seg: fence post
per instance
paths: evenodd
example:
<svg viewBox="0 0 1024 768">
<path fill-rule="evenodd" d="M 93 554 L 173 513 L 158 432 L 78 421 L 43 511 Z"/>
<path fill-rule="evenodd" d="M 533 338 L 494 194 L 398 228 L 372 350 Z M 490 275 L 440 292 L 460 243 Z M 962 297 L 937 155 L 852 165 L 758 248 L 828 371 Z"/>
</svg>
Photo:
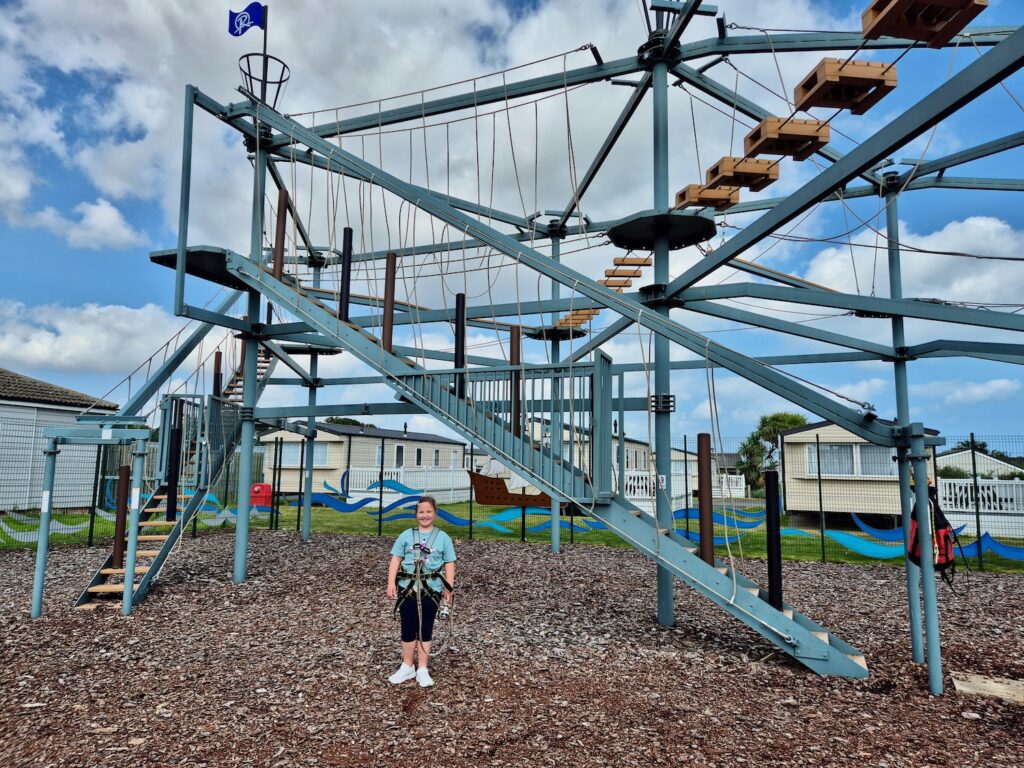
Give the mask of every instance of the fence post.
<svg viewBox="0 0 1024 768">
<path fill-rule="evenodd" d="M 37 543 L 36 566 L 33 588 L 33 595 L 31 613 L 32 618 L 37 618 L 41 615 L 50 525 L 52 513 L 52 497 L 54 484 L 56 456 L 59 452 L 55 438 L 49 438 L 45 452 L 44 476 L 43 491 L 40 508 L 40 520 Z"/>
<path fill-rule="evenodd" d="M 826 563 L 825 532 L 825 516 L 823 502 L 822 471 L 820 435 L 815 435 L 817 467 L 817 479 L 819 503 L 819 533 L 821 544 L 821 561 Z"/>
<path fill-rule="evenodd" d="M 469 532 L 468 537 L 471 541 L 473 537 L 474 492 L 472 482 L 470 482 L 469 497 Z M 470 462 L 469 471 L 475 471 L 474 456 L 475 445 L 471 442 L 469 454 L 470 458 Z"/>
<path fill-rule="evenodd" d="M 973 432 L 970 433 L 970 445 L 973 485 L 974 504 L 976 528 L 976 542 L 979 571 L 983 571 L 983 556 L 981 536 L 982 536 L 980 517 L 980 492 L 976 461 L 976 445 L 975 436 Z M 938 478 L 936 474 L 936 484 L 938 484 Z"/>
<path fill-rule="evenodd" d="M 698 490 L 699 526 L 699 553 L 702 560 L 709 565 L 714 565 L 714 533 L 713 516 L 711 456 L 711 437 L 709 433 L 699 433 L 697 437 L 698 463 Z"/>
<path fill-rule="evenodd" d="M 96 508 L 100 502 L 100 470 L 102 462 L 102 457 L 105 445 L 97 445 L 97 451 L 96 462 L 94 472 L 94 482 L 92 498 L 92 503 L 90 508 L 88 537 L 87 544 L 89 547 L 93 546 L 94 540 L 94 533 L 96 513 Z"/>
<path fill-rule="evenodd" d="M 691 530 L 689 513 L 692 500 L 690 494 L 689 482 L 688 449 L 688 439 L 685 433 L 683 439 L 684 467 L 684 495 L 685 517 L 685 522 L 687 537 L 689 540 Z"/>
<path fill-rule="evenodd" d="M 771 470 L 764 473 L 766 510 L 766 550 L 768 574 L 769 603 L 777 610 L 781 611 L 783 606 L 782 589 L 780 512 L 779 507 L 779 472 Z"/>
<path fill-rule="evenodd" d="M 117 500 L 115 512 L 115 519 L 114 538 L 112 556 L 112 568 L 123 568 L 126 525 L 128 506 L 128 500 L 130 469 L 130 465 L 124 464 L 119 467 L 118 480 Z"/>
<path fill-rule="evenodd" d="M 303 497 L 304 479 L 303 475 L 305 464 L 305 459 L 306 441 L 304 438 L 300 443 L 300 453 L 299 462 L 297 470 L 298 476 L 298 494 L 296 508 L 296 532 L 300 532 L 301 526 L 301 517 L 303 505 Z"/>
<path fill-rule="evenodd" d="M 379 487 L 378 531 L 377 535 L 382 536 L 383 508 L 384 469 L 385 457 L 385 438 L 381 437 L 381 454 L 378 483 Z"/>
</svg>

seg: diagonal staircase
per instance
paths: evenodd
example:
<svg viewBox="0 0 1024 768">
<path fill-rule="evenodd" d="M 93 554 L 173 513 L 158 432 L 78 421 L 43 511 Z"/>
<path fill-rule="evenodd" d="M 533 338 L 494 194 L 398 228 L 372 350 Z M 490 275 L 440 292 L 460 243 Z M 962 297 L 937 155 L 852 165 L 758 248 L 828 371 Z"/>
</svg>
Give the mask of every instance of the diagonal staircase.
<svg viewBox="0 0 1024 768">
<path fill-rule="evenodd" d="M 136 555 L 135 577 L 142 577 L 133 585 L 132 606 L 142 602 L 182 534 L 204 503 L 208 489 L 215 485 L 238 445 L 241 424 L 236 412 L 241 405 L 243 373 L 239 365 L 224 388 L 222 398 L 208 398 L 202 429 L 183 445 L 176 520 L 166 520 L 168 493 L 168 485 L 162 484 L 148 499 L 141 510 Z M 128 582 L 125 568 L 114 568 L 112 551 L 75 602 L 75 608 L 88 605 L 98 598 L 114 596 L 121 600 Z M 261 351 L 257 362 L 258 394 L 265 388 L 276 363 L 276 358 Z M 203 466 L 208 461 L 208 470 Z"/>
<path fill-rule="evenodd" d="M 778 612 L 766 601 L 766 593 L 750 580 L 720 563 L 708 565 L 697 556 L 695 546 L 671 529 L 658 528 L 654 519 L 611 490 L 611 440 L 607 420 L 611 412 L 610 359 L 600 354 L 593 364 L 551 365 L 526 369 L 507 367 L 437 372 L 427 370 L 382 348 L 378 339 L 361 328 L 339 321 L 334 310 L 306 292 L 290 275 L 279 281 L 260 265 L 240 255 L 220 249 L 194 249 L 223 255 L 226 270 L 307 324 L 330 344 L 342 347 L 384 375 L 386 383 L 402 397 L 416 404 L 467 440 L 472 440 L 549 494 L 571 499 L 650 559 L 669 570 L 682 581 L 815 672 L 853 678 L 867 677 L 865 658 L 857 650 L 788 605 Z M 530 413 L 549 414 L 560 409 L 569 428 L 592 432 L 588 448 L 577 455 L 556 456 L 524 426 L 530 424 Z M 517 423 L 512 421 L 511 394 L 514 387 L 524 400 Z M 561 402 L 549 400 L 552 392 L 560 393 Z"/>
</svg>

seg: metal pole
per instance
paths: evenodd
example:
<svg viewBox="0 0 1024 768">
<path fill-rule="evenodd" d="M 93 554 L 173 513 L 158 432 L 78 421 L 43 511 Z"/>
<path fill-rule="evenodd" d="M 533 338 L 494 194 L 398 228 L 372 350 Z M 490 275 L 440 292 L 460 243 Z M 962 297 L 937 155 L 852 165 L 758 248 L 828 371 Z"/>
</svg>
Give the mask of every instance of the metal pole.
<svg viewBox="0 0 1024 768">
<path fill-rule="evenodd" d="M 339 319 L 346 323 L 349 319 L 349 309 L 351 290 L 351 275 L 353 248 L 353 231 L 351 227 L 345 227 L 343 231 L 343 241 L 341 261 L 341 282 L 339 287 L 338 314 Z"/>
<path fill-rule="evenodd" d="M 174 303 L 175 314 L 180 316 L 184 313 L 185 267 L 188 235 L 193 127 L 195 92 L 194 86 L 187 85 L 185 95 L 184 122 L 180 192 Z"/>
<path fill-rule="evenodd" d="M 625 430 L 624 415 L 625 388 L 624 383 L 624 373 L 619 373 L 618 378 L 619 408 L 618 415 L 617 453 L 618 471 L 618 487 L 620 495 L 625 499 L 625 447 L 624 434 Z"/>
<path fill-rule="evenodd" d="M 816 452 L 817 474 L 817 482 L 819 502 L 819 535 L 821 547 L 821 561 L 826 563 L 825 530 L 825 516 L 823 502 L 822 466 L 821 455 L 820 434 L 815 435 Z"/>
<path fill-rule="evenodd" d="M 87 543 L 89 547 L 93 546 L 94 540 L 94 532 L 96 513 L 96 509 L 100 502 L 100 470 L 102 462 L 101 459 L 104 447 L 102 444 L 97 446 L 96 462 L 94 472 L 94 483 L 92 497 L 92 504 L 90 508 L 88 536 Z"/>
<path fill-rule="evenodd" d="M 386 257 L 386 264 L 381 341 L 382 348 L 387 352 L 392 353 L 395 298 L 395 288 L 397 268 L 397 253 L 389 252 Z"/>
<path fill-rule="evenodd" d="M 382 535 L 382 528 L 384 509 L 383 501 L 384 477 L 385 449 L 385 439 L 382 435 L 381 442 L 381 455 L 379 473 L 379 504 L 377 533 L 378 537 Z"/>
<path fill-rule="evenodd" d="M 309 444 L 305 459 L 305 465 L 302 532 L 301 536 L 303 541 L 309 541 L 311 534 L 312 495 L 313 485 L 313 473 L 314 469 L 316 424 L 314 413 L 317 397 L 317 389 L 316 385 L 309 385 L 308 390 L 308 403 L 311 413 L 307 421 L 307 430 L 309 434 Z M 310 355 L 309 373 L 311 378 L 316 381 L 318 373 L 318 355 L 314 353 Z"/>
<path fill-rule="evenodd" d="M 909 559 L 911 512 L 912 508 L 908 451 L 904 446 L 897 449 L 901 515 L 905 556 L 904 560 L 907 589 L 908 615 L 911 636 L 912 658 L 915 663 L 923 663 L 924 657 L 920 600 L 920 569 Z M 899 186 L 899 173 L 887 173 L 883 176 L 886 193 L 886 226 L 890 298 L 902 299 L 902 280 L 897 199 Z M 904 359 L 896 359 L 893 364 L 897 416 L 896 428 L 908 427 L 910 415 L 907 364 Z M 905 347 L 904 319 L 895 314 L 891 320 L 893 347 L 900 350 Z"/>
<path fill-rule="evenodd" d="M 466 353 L 465 349 L 466 333 L 466 295 L 458 292 L 455 297 L 455 318 L 453 367 L 458 370 L 466 368 Z M 455 377 L 457 398 L 465 399 L 465 373 L 459 373 Z"/>
<path fill-rule="evenodd" d="M 699 553 L 702 560 L 709 565 L 714 565 L 714 530 L 713 517 L 711 455 L 711 435 L 707 433 L 699 433 L 697 437 L 698 500 L 699 522 Z"/>
<path fill-rule="evenodd" d="M 472 483 L 470 483 L 469 506 L 469 532 L 468 537 L 471 541 L 473 537 L 474 492 Z M 470 459 L 469 471 L 475 471 L 474 458 L 474 444 L 471 442 L 469 451 Z"/>
<path fill-rule="evenodd" d="M 305 465 L 306 445 L 306 439 L 300 440 L 300 455 L 297 470 L 298 475 L 297 484 L 296 523 L 296 532 L 301 532 L 301 513 L 303 501 L 303 491 L 304 487 L 303 478 L 303 473 Z"/>
<path fill-rule="evenodd" d="M 247 570 L 249 526 L 250 520 L 250 492 L 252 481 L 252 467 L 255 426 L 253 411 L 257 400 L 258 342 L 250 333 L 243 340 L 243 402 L 239 412 L 241 423 L 239 443 L 240 454 L 239 459 L 235 547 L 233 569 L 233 582 L 238 583 L 245 581 Z M 258 140 L 255 153 L 254 185 L 251 220 L 250 259 L 255 263 L 261 263 L 264 213 L 264 195 L 267 167 L 267 153 L 261 150 Z M 252 322 L 258 322 L 260 315 L 260 293 L 251 289 L 248 293 L 247 318 Z"/>
<path fill-rule="evenodd" d="M 783 606 L 780 517 L 779 502 L 779 472 L 771 470 L 764 473 L 765 487 L 766 515 L 766 538 L 769 602 L 775 609 L 781 611 Z"/>
<path fill-rule="evenodd" d="M 40 507 L 40 521 L 38 534 L 35 572 L 34 577 L 31 613 L 32 618 L 38 618 L 41 614 L 44 588 L 50 526 L 52 515 L 52 497 L 54 485 L 56 456 L 59 452 L 55 438 L 49 438 L 44 452 L 45 458 L 44 467 L 43 490 Z"/>
<path fill-rule="evenodd" d="M 982 535 L 980 516 L 980 491 L 976 460 L 976 445 L 975 436 L 973 432 L 970 433 L 970 446 L 973 484 L 974 505 L 976 528 L 976 541 L 978 564 L 979 571 L 983 571 L 984 567 L 983 560 L 982 543 L 981 539 Z M 938 483 L 938 477 L 936 473 L 936 483 Z"/>
<path fill-rule="evenodd" d="M 169 434 L 167 466 L 167 479 L 166 484 L 167 492 L 165 520 L 170 521 L 176 520 L 180 479 L 182 439 L 182 418 L 183 402 L 179 400 L 174 400 L 171 409 L 171 428 Z"/>
<path fill-rule="evenodd" d="M 263 55 L 262 59 L 263 69 L 263 75 L 261 83 L 261 90 L 260 97 L 262 101 L 266 102 L 266 94 L 268 74 L 267 41 L 269 21 L 269 5 L 262 5 L 263 15 L 263 28 L 264 32 L 263 39 Z"/>
<path fill-rule="evenodd" d="M 127 526 L 129 490 L 131 467 L 126 464 L 119 467 L 118 476 L 118 487 L 116 500 L 114 537 L 111 563 L 113 568 L 122 568 L 124 564 L 125 538 Z"/>
<path fill-rule="evenodd" d="M 684 433 L 683 441 L 684 463 L 684 488 L 685 524 L 688 539 L 691 531 L 689 513 L 692 501 L 690 496 L 689 479 L 688 438 Z"/>
<path fill-rule="evenodd" d="M 669 209 L 668 180 L 669 145 L 668 140 L 668 101 L 667 62 L 663 60 L 655 63 L 652 70 L 653 112 L 653 144 L 654 208 L 657 213 L 667 213 Z M 657 479 L 656 502 L 657 528 L 673 528 L 671 469 L 671 413 L 662 405 L 654 415 L 655 437 L 655 459 Z M 659 399 L 671 393 L 670 350 L 668 338 L 659 334 L 654 339 L 654 387 Z M 674 622 L 673 592 L 674 582 L 672 573 L 660 564 L 657 568 L 658 620 L 662 626 L 671 626 Z M 661 227 L 655 236 L 654 269 L 656 283 L 667 284 L 669 280 L 669 245 L 667 232 Z M 667 319 L 669 315 L 668 305 L 655 307 L 656 312 Z"/>
<path fill-rule="evenodd" d="M 937 696 L 943 693 L 940 638 L 933 557 L 933 537 L 927 478 L 927 454 L 925 450 L 923 425 L 914 422 L 911 426 L 911 456 L 915 481 L 915 489 L 921 570 L 926 648 L 930 691 Z"/>
<path fill-rule="evenodd" d="M 214 368 L 212 390 L 213 397 L 221 397 L 222 389 L 222 350 L 217 349 L 214 356 Z"/>
<path fill-rule="evenodd" d="M 145 458 L 147 453 L 145 440 L 136 440 L 134 444 L 134 458 L 132 476 L 132 486 L 130 508 L 130 516 L 128 524 L 128 541 L 125 559 L 125 568 L 122 613 L 126 616 L 131 613 L 133 596 L 134 592 L 140 517 L 142 504 L 141 496 L 144 479 Z"/>
<path fill-rule="evenodd" d="M 553 458 L 560 456 L 562 444 L 563 420 L 563 413 L 561 405 L 561 378 L 558 372 L 553 372 L 551 379 L 551 443 L 550 450 Z M 550 512 L 551 523 L 550 532 L 551 550 L 554 555 L 560 553 L 560 529 L 561 498 L 552 494 Z M 555 325 L 557 314 L 551 313 L 548 325 L 552 330 L 551 347 L 551 358 L 553 362 L 561 359 L 560 342 Z M 551 259 L 556 263 L 560 261 L 560 251 L 561 237 L 556 234 L 551 238 Z M 560 283 L 552 279 L 551 284 L 551 297 L 554 301 L 560 298 Z M 569 524 L 573 525 L 572 509 L 569 507 Z M 573 527 L 570 527 L 570 543 L 574 543 Z"/>
</svg>

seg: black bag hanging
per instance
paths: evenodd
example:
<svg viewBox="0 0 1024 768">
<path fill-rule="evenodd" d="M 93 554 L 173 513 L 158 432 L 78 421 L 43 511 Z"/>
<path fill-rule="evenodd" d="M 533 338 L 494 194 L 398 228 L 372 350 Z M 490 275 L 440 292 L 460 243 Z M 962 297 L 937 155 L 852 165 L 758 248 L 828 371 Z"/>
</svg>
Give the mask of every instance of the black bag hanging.
<svg viewBox="0 0 1024 768">
<path fill-rule="evenodd" d="M 937 489 L 931 485 L 928 490 L 929 500 L 929 508 L 932 524 L 932 562 L 935 569 L 951 587 L 955 573 L 954 536 L 952 526 L 939 507 Z M 911 520 L 908 555 L 911 562 L 920 567 L 921 561 L 920 531 L 917 520 L 917 507 L 916 500 L 911 513 Z"/>
</svg>

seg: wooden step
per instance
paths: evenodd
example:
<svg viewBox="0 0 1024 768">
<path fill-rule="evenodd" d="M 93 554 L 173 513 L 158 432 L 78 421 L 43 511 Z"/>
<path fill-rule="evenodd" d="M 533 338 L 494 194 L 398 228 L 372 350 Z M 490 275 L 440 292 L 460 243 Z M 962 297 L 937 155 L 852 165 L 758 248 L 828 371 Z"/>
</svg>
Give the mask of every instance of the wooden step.
<svg viewBox="0 0 1024 768">
<path fill-rule="evenodd" d="M 137 538 L 138 541 L 143 542 L 147 542 L 151 541 L 153 542 L 166 541 L 170 536 L 163 534 L 140 534 Z"/>
<path fill-rule="evenodd" d="M 125 575 L 127 570 L 124 568 L 104 568 L 100 570 L 101 574 L 110 576 L 111 575 Z M 136 566 L 135 571 L 136 575 L 145 575 L 149 570 L 149 566 Z"/>
<path fill-rule="evenodd" d="M 830 139 L 830 128 L 828 124 L 815 120 L 788 119 L 780 117 L 767 117 L 751 130 L 744 140 L 745 154 L 749 156 L 764 154 L 792 156 L 795 160 L 805 160 L 826 145 Z"/>
<path fill-rule="evenodd" d="M 751 158 L 723 157 L 706 172 L 706 188 L 715 189 L 723 187 L 744 187 L 756 192 L 762 190 L 779 179 L 779 165 L 776 161 Z"/>
<path fill-rule="evenodd" d="M 783 608 L 782 611 L 783 615 L 787 618 L 791 620 L 793 619 L 794 613 L 793 609 L 789 608 Z"/>
<path fill-rule="evenodd" d="M 697 184 L 691 184 L 676 193 L 675 209 L 680 210 L 691 206 L 712 208 L 716 210 L 723 210 L 739 202 L 740 187 L 721 187 L 713 189 Z"/>
<path fill-rule="evenodd" d="M 755 586 L 746 586 L 742 588 L 752 595 L 758 597 L 760 593 L 759 587 Z"/>
<path fill-rule="evenodd" d="M 823 631 L 811 631 L 812 636 L 813 635 L 823 642 L 829 644 L 828 633 Z"/>
<path fill-rule="evenodd" d="M 633 256 L 621 256 L 613 258 L 613 263 L 618 266 L 628 266 L 647 267 L 653 265 L 653 260 L 651 257 Z"/>
<path fill-rule="evenodd" d="M 117 584 L 102 584 L 88 587 L 87 592 L 96 594 L 111 593 L 124 593 L 126 584 L 122 583 Z M 132 590 L 139 585 L 133 583 Z"/>
<path fill-rule="evenodd" d="M 667 528 L 658 528 L 658 533 L 661 535 L 668 535 L 671 531 L 673 529 Z"/>
<path fill-rule="evenodd" d="M 883 36 L 902 38 L 924 42 L 930 47 L 939 48 L 947 44 L 955 35 L 959 33 L 988 6 L 988 0 L 870 0 L 868 7 L 862 14 L 862 36 L 866 39 L 876 39 Z"/>
<path fill-rule="evenodd" d="M 139 522 L 139 526 L 144 528 L 153 527 L 174 526 L 177 521 L 159 520 L 145 520 Z"/>
<path fill-rule="evenodd" d="M 726 575 L 728 572 L 728 568 L 720 566 L 715 566 L 715 570 L 722 575 Z"/>
<path fill-rule="evenodd" d="M 143 511 L 147 513 L 156 514 L 166 514 L 167 511 L 167 507 L 154 507 L 150 508 L 145 508 Z"/>
<path fill-rule="evenodd" d="M 622 288 L 631 287 L 632 283 L 631 279 L 607 278 L 603 278 L 597 281 L 608 287 L 620 287 Z"/>
<path fill-rule="evenodd" d="M 160 550 L 138 549 L 135 556 L 140 557 L 155 558 L 160 554 Z"/>
<path fill-rule="evenodd" d="M 637 278 L 642 277 L 642 271 L 637 268 L 625 268 L 618 267 L 611 269 L 605 269 L 605 277 L 614 277 Z"/>
<path fill-rule="evenodd" d="M 897 86 L 897 75 L 895 66 L 884 62 L 862 61 L 846 61 L 836 58 L 824 58 L 794 90 L 795 110 L 805 111 L 815 107 L 842 109 L 848 109 L 854 115 L 861 115 Z"/>
</svg>

